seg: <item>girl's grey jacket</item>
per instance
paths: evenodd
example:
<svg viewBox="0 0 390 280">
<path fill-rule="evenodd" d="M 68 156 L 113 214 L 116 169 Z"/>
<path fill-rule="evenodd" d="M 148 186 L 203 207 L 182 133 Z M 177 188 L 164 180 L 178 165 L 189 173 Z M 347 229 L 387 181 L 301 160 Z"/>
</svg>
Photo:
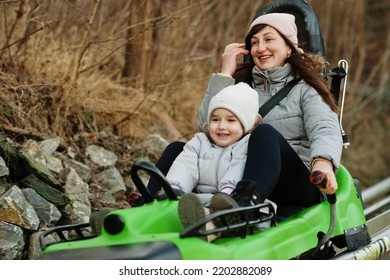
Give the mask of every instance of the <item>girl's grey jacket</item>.
<svg viewBox="0 0 390 280">
<path fill-rule="evenodd" d="M 195 191 L 205 207 L 209 207 L 209 203 L 214 193 L 222 191 L 225 187 L 235 188 L 236 184 L 241 180 L 243 173 L 247 154 L 247 150 L 249 135 L 244 136 L 242 139 L 227 147 L 220 147 L 212 143 L 204 133 L 196 133 L 192 139 L 185 144 L 183 151 L 175 160 L 170 169 L 166 177 L 173 188 L 180 189 L 182 192 L 187 193 Z"/>
<path fill-rule="evenodd" d="M 269 112 L 263 119 L 263 123 L 268 123 L 280 132 L 297 153 L 305 164 L 310 168 L 310 164 L 312 160 L 318 157 L 325 158 L 332 162 L 335 172 L 337 172 L 341 158 L 342 148 L 342 136 L 337 114 L 333 112 L 314 88 L 309 85 L 302 79 L 280 103 Z M 291 80 L 293 80 L 291 64 L 287 64 L 283 67 L 278 67 L 265 71 L 261 71 L 254 67 L 252 73 L 254 80 L 252 87 L 259 93 L 259 103 L 260 107 Z M 235 80 L 232 77 L 219 74 L 213 74 L 210 80 L 203 100 L 199 110 L 198 128 L 201 129 L 205 122 L 210 99 L 222 89 L 227 86 L 234 84 Z"/>
</svg>

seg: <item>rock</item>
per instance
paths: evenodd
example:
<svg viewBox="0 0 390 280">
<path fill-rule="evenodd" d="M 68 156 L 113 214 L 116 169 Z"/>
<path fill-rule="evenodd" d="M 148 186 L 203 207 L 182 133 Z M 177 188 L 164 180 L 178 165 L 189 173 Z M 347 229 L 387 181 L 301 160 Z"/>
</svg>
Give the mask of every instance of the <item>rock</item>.
<svg viewBox="0 0 390 280">
<path fill-rule="evenodd" d="M 126 187 L 123 178 L 119 172 L 115 167 L 110 167 L 97 174 L 95 174 L 93 178 L 95 182 L 101 186 L 105 189 L 105 193 L 113 195 L 117 194 L 119 192 L 123 193 L 126 191 Z"/>
<path fill-rule="evenodd" d="M 3 158 L 0 155 L 0 177 L 7 176 L 9 175 L 9 171 L 8 167 L 7 167 L 5 162 Z"/>
<path fill-rule="evenodd" d="M 25 243 L 23 230 L 18 226 L 0 220 L 0 236 L 3 238 L 0 238 L 0 260 L 18 260 L 22 259 L 24 252 Z"/>
<path fill-rule="evenodd" d="M 36 162 L 44 166 L 45 164 L 46 166 L 46 161 L 45 157 L 40 148 L 37 142 L 30 139 L 26 141 L 23 146 L 23 151 L 30 155 Z"/>
<path fill-rule="evenodd" d="M 8 163 L 8 167 L 10 172 L 10 177 L 14 180 L 18 180 L 24 177 L 29 174 L 28 173 L 24 168 L 22 157 L 18 150 L 17 150 L 13 147 L 12 142 L 1 133 L 0 134 L 0 156 Z"/>
<path fill-rule="evenodd" d="M 58 207 L 60 207 L 66 205 L 69 201 L 69 199 L 60 191 L 43 182 L 39 179 L 33 174 L 31 174 L 20 181 L 21 186 L 34 189 L 38 194 L 44 198 Z"/>
<path fill-rule="evenodd" d="M 168 145 L 169 143 L 163 138 L 158 134 L 152 134 L 150 135 L 144 139 L 140 147 L 144 152 L 146 154 L 147 154 L 151 161 L 155 162 L 161 155 L 162 153 Z"/>
<path fill-rule="evenodd" d="M 61 138 L 59 137 L 53 137 L 55 138 L 51 138 L 43 140 L 38 143 L 40 149 L 45 156 L 49 156 L 53 154 L 58 148 L 60 144 L 61 140 Z"/>
<path fill-rule="evenodd" d="M 34 233 L 33 233 L 29 236 L 28 241 L 28 251 L 27 258 L 32 260 L 36 260 L 37 259 L 41 256 L 42 252 L 39 240 L 40 236 L 43 232 L 39 231 Z"/>
<path fill-rule="evenodd" d="M 115 165 L 117 161 L 117 157 L 114 153 L 103 148 L 95 145 L 91 145 L 87 147 L 86 152 L 86 156 L 91 162 L 99 167 L 108 167 L 113 166 Z"/>
<path fill-rule="evenodd" d="M 32 174 L 48 185 L 60 190 L 61 190 L 61 186 L 57 179 L 55 177 L 45 165 L 40 163 L 37 161 L 35 161 L 33 157 L 28 153 L 22 150 L 19 151 L 22 156 L 24 169 L 28 174 Z"/>
<path fill-rule="evenodd" d="M 75 223 L 79 223 L 88 222 L 91 214 L 91 205 L 89 199 L 89 189 L 88 184 L 85 183 L 72 168 L 66 168 L 60 174 L 61 178 L 65 183 L 64 188 L 64 192 L 69 200 L 69 207 L 67 212 L 67 219 Z"/>
<path fill-rule="evenodd" d="M 33 207 L 26 199 L 21 190 L 17 186 L 13 186 L 12 188 L 5 193 L 0 197 L 0 220 L 17 225 L 25 229 L 30 230 L 37 230 L 39 225 L 39 219 Z"/>
<path fill-rule="evenodd" d="M 67 158 L 66 156 L 62 156 L 64 155 L 57 153 L 59 154 L 55 154 L 56 157 L 60 159 L 63 162 L 64 168 L 71 167 L 69 168 L 73 168 L 83 181 L 86 183 L 90 182 L 91 178 L 91 169 L 86 165 L 85 164 L 75 160 L 71 158 Z"/>
<path fill-rule="evenodd" d="M 44 225 L 51 226 L 55 225 L 59 220 L 61 218 L 61 214 L 57 207 L 49 202 L 41 196 L 34 190 L 30 188 L 29 188 L 22 190 L 23 193 L 26 198 L 29 202 L 34 208 L 40 220 Z"/>
<path fill-rule="evenodd" d="M 45 155 L 46 160 L 46 164 L 49 170 L 57 174 L 61 172 L 61 171 L 64 167 L 62 161 L 58 158 L 54 156 L 50 155 Z"/>
</svg>

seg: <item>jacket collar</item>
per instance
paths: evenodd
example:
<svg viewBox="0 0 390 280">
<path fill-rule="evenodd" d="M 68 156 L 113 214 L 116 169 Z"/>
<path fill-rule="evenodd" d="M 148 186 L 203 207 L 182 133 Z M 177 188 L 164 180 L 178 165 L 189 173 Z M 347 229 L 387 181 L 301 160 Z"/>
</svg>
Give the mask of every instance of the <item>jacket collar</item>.
<svg viewBox="0 0 390 280">
<path fill-rule="evenodd" d="M 290 64 L 286 64 L 285 66 L 281 67 L 277 67 L 267 70 L 263 71 L 259 70 L 256 66 L 252 68 L 253 82 L 255 87 L 261 87 L 266 83 L 270 86 L 282 83 L 284 86 L 290 79 L 291 81 L 292 70 L 293 72 L 292 67 Z"/>
</svg>

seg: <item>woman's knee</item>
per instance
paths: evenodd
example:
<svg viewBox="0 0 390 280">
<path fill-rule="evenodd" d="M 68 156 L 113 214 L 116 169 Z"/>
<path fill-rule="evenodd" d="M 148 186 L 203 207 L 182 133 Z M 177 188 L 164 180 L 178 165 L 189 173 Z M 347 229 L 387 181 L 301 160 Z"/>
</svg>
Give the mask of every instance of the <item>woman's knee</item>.
<svg viewBox="0 0 390 280">
<path fill-rule="evenodd" d="M 185 144 L 185 142 L 176 141 L 169 144 L 168 145 L 163 152 L 156 164 L 157 167 L 165 174 L 167 173 L 173 162 L 176 158 L 183 150 L 183 148 Z"/>
<path fill-rule="evenodd" d="M 180 154 L 183 150 L 183 148 L 185 144 L 185 142 L 175 141 L 167 145 L 167 146 L 164 151 L 164 153 L 170 154 L 172 155 L 176 155 Z"/>
<path fill-rule="evenodd" d="M 268 124 L 262 124 L 258 126 L 252 131 L 249 141 L 252 142 L 254 141 L 257 142 L 261 139 L 273 139 L 278 138 L 280 134 L 279 133 L 275 128 Z"/>
<path fill-rule="evenodd" d="M 167 174 L 172 164 L 176 158 L 183 150 L 183 148 L 185 144 L 185 142 L 176 141 L 169 144 L 168 145 L 163 152 L 156 164 L 156 167 L 165 175 Z M 153 196 L 154 195 L 161 189 L 159 181 L 153 175 L 150 179 L 147 187 Z"/>
</svg>

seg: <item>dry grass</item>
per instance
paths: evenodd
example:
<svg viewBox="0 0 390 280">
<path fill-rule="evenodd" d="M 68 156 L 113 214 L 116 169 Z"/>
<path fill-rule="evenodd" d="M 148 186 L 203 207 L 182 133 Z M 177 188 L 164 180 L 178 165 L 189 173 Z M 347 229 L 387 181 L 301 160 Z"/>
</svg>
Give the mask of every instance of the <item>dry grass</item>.
<svg viewBox="0 0 390 280">
<path fill-rule="evenodd" d="M 64 1 L 0 0 L 0 128 L 10 135 L 44 138 L 51 135 L 59 135 L 70 144 L 74 143 L 74 135 L 82 133 L 92 134 L 102 131 L 109 131 L 125 141 L 138 141 L 158 128 L 169 141 L 189 139 L 196 130 L 197 110 L 211 73 L 219 70 L 220 56 L 225 45 L 234 41 L 242 41 L 250 21 L 262 5 L 271 1 L 233 0 L 169 0 L 165 1 L 149 0 L 128 1 L 124 0 Z M 344 163 L 355 176 L 362 180 L 364 186 L 389 175 L 390 158 L 386 141 L 389 137 L 389 65 L 390 39 L 388 19 L 390 11 L 388 1 L 336 0 L 308 0 L 316 12 L 321 24 L 327 51 L 327 58 L 333 67 L 342 57 L 349 62 L 348 93 L 344 118 L 344 127 L 352 137 L 352 147 L 345 151 Z"/>
</svg>

